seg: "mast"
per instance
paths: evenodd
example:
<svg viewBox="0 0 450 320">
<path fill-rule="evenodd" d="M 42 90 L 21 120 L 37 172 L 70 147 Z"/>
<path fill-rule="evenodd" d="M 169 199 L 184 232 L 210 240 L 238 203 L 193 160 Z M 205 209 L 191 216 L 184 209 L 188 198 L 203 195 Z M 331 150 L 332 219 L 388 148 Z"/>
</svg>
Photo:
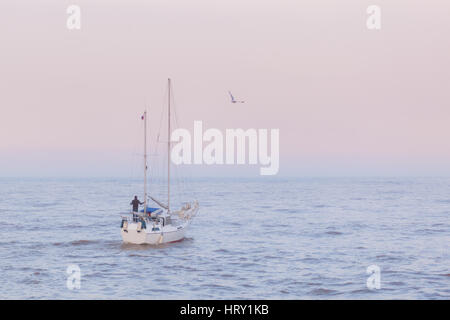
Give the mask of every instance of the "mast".
<svg viewBox="0 0 450 320">
<path fill-rule="evenodd" d="M 170 213 L 170 143 L 171 135 L 170 112 L 170 108 L 171 88 L 171 80 L 169 77 L 168 82 L 168 151 L 167 149 L 168 155 L 168 164 L 167 162 L 168 168 L 168 198 L 167 203 L 168 213 Z"/>
<path fill-rule="evenodd" d="M 147 111 L 144 111 L 144 159 L 144 216 L 146 215 L 147 207 Z"/>
</svg>

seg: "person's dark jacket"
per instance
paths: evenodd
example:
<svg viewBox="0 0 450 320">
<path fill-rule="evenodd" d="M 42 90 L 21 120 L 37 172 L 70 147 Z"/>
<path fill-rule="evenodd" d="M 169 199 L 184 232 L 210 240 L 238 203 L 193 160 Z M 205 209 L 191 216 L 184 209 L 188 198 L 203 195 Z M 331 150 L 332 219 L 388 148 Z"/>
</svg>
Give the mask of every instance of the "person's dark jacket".
<svg viewBox="0 0 450 320">
<path fill-rule="evenodd" d="M 144 204 L 142 203 L 144 202 L 141 202 L 137 199 L 133 199 L 130 204 L 131 205 L 133 206 L 133 212 L 138 212 L 139 206 L 140 205 Z"/>
</svg>

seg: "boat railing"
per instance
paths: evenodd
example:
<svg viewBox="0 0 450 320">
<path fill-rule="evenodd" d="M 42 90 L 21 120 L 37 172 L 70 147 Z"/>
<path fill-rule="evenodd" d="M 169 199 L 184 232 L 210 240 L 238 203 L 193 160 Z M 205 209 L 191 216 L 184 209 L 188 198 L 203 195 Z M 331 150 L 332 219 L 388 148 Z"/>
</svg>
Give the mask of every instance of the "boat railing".
<svg viewBox="0 0 450 320">
<path fill-rule="evenodd" d="M 144 218 L 144 215 L 138 214 L 140 213 L 132 212 L 128 212 L 124 213 L 121 213 L 121 217 L 123 221 L 134 222 L 138 222 L 140 218 Z"/>
</svg>

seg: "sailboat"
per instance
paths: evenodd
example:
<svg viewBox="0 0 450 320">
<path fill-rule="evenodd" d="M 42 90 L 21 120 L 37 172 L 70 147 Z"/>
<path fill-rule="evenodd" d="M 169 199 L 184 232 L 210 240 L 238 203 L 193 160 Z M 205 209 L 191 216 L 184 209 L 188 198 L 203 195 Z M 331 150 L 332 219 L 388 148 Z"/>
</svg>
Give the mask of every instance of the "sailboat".
<svg viewBox="0 0 450 320">
<path fill-rule="evenodd" d="M 171 114 L 171 80 L 168 78 L 168 115 L 167 170 L 167 204 L 147 194 L 147 172 L 148 168 L 147 159 L 147 112 L 145 111 L 142 117 L 144 121 L 144 208 L 139 212 L 132 212 L 122 217 L 121 228 L 121 234 L 124 243 L 137 244 L 148 244 L 155 245 L 180 241 L 184 239 L 186 231 L 192 220 L 199 210 L 199 205 L 197 201 L 187 202 L 182 207 L 177 210 L 172 210 L 171 206 L 170 181 L 171 168 L 170 161 L 170 147 L 171 125 L 170 120 Z M 151 199 L 158 207 L 149 207 L 148 203 Z"/>
</svg>

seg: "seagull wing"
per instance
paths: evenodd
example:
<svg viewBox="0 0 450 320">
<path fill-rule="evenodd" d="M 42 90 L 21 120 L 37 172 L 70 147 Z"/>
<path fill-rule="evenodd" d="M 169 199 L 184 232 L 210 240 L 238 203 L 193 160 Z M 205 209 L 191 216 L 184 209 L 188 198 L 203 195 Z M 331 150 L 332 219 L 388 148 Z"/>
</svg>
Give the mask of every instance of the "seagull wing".
<svg viewBox="0 0 450 320">
<path fill-rule="evenodd" d="M 235 100 L 231 92 L 229 91 L 228 91 L 230 96 L 233 102 L 234 100 L 235 102 Z"/>
</svg>

